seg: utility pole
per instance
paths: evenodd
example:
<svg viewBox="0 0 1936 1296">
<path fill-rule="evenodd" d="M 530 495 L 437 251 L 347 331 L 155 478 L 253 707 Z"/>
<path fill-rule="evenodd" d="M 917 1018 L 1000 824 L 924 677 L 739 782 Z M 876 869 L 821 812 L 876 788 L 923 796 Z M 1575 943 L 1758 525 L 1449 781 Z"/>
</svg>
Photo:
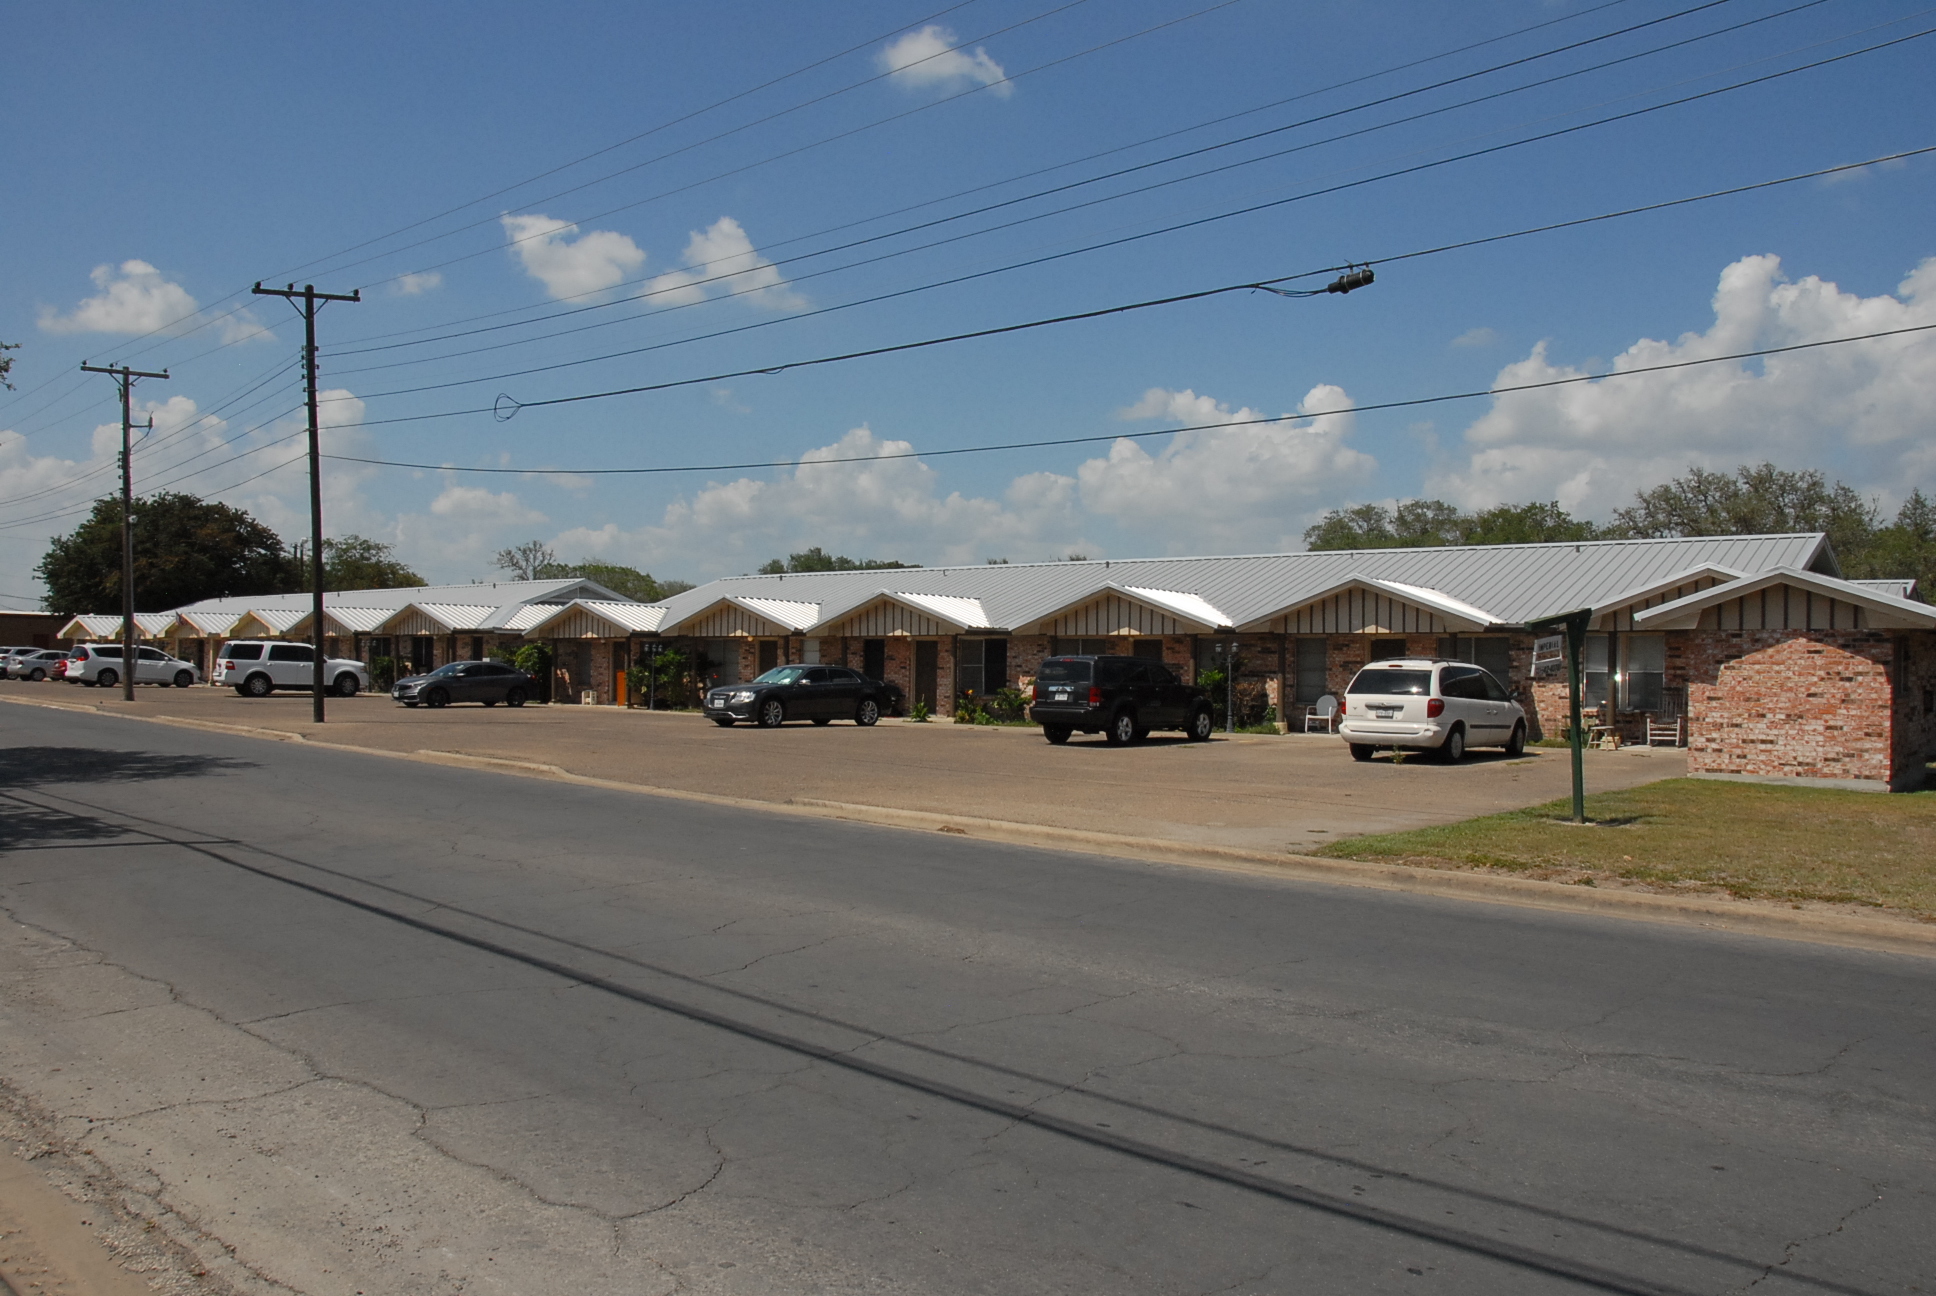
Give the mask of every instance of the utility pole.
<svg viewBox="0 0 1936 1296">
<path fill-rule="evenodd" d="M 311 506 L 310 553 L 313 597 L 312 616 L 312 699 L 314 723 L 325 722 L 324 571 L 317 380 L 316 314 L 322 302 L 360 302 L 360 289 L 347 295 L 319 292 L 310 284 L 299 290 L 291 283 L 284 289 L 264 288 L 259 280 L 253 287 L 253 294 L 281 296 L 297 307 L 305 322 L 304 360 L 308 422 L 308 448 Z"/>
<path fill-rule="evenodd" d="M 134 604 L 133 534 L 131 453 L 131 392 L 134 381 L 141 378 L 169 379 L 168 372 L 135 371 L 125 365 L 97 367 L 84 363 L 80 368 L 85 372 L 110 374 L 116 378 L 119 390 L 122 430 L 121 468 L 122 472 L 122 577 L 123 649 L 121 677 L 124 700 L 132 702 L 134 697 L 135 669 L 139 659 Z"/>
</svg>

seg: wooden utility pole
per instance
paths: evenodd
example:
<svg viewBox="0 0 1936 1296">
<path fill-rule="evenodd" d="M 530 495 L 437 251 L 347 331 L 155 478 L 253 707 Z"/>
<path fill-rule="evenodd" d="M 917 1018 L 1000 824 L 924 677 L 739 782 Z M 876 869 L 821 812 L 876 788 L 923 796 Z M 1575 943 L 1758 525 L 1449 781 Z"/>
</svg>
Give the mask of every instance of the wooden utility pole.
<svg viewBox="0 0 1936 1296">
<path fill-rule="evenodd" d="M 360 289 L 347 295 L 319 292 L 310 284 L 299 290 L 292 284 L 281 290 L 263 287 L 259 280 L 253 287 L 253 294 L 281 296 L 296 305 L 305 322 L 304 364 L 305 368 L 311 509 L 310 561 L 312 580 L 312 691 L 313 721 L 319 724 L 325 722 L 325 681 L 324 568 L 317 382 L 316 314 L 322 302 L 360 302 Z"/>
<path fill-rule="evenodd" d="M 116 378 L 119 390 L 122 430 L 121 466 L 122 476 L 122 575 L 123 653 L 120 671 L 124 700 L 132 702 L 134 698 L 135 670 L 139 660 L 134 602 L 132 481 L 131 466 L 131 392 L 134 381 L 141 378 L 169 379 L 168 372 L 135 371 L 125 365 L 96 367 L 85 363 L 80 368 L 85 372 L 110 374 Z"/>
</svg>

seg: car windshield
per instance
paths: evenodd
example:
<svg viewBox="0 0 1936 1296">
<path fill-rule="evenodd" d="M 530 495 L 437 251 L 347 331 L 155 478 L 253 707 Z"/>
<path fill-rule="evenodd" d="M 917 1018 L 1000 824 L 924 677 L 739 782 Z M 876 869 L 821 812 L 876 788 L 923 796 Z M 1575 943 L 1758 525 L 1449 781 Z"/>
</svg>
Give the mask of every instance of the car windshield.
<svg viewBox="0 0 1936 1296">
<path fill-rule="evenodd" d="M 758 676 L 752 683 L 767 685 L 784 685 L 798 682 L 804 674 L 804 669 L 796 666 L 783 666 L 769 670 Z"/>
<path fill-rule="evenodd" d="M 446 677 L 454 675 L 463 667 L 470 663 L 449 663 L 429 673 L 435 677 Z"/>
<path fill-rule="evenodd" d="M 1091 677 L 1091 662 L 1084 660 L 1051 659 L 1043 662 L 1037 677 L 1039 683 L 1087 683 Z"/>
<path fill-rule="evenodd" d="M 1356 676 L 1347 690 L 1349 694 L 1398 695 L 1426 696 L 1431 692 L 1431 670 L 1382 668 L 1364 670 Z"/>
</svg>

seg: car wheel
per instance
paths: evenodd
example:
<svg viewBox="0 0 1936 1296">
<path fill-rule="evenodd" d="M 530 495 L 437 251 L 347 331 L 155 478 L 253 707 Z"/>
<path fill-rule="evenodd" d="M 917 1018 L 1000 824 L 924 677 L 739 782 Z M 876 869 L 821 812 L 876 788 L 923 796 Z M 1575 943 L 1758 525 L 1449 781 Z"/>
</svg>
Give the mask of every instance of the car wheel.
<svg viewBox="0 0 1936 1296">
<path fill-rule="evenodd" d="M 1044 726 L 1043 730 L 1044 736 L 1051 744 L 1060 745 L 1068 742 L 1072 733 L 1071 727 L 1065 726 Z"/>
<path fill-rule="evenodd" d="M 1450 732 L 1439 750 L 1440 757 L 1447 763 L 1457 763 L 1464 757 L 1466 744 L 1465 732 L 1462 726 L 1455 726 Z"/>
<path fill-rule="evenodd" d="M 46 678 L 44 670 L 34 669 L 27 677 L 28 681 L 37 682 L 41 681 Z"/>
<path fill-rule="evenodd" d="M 257 674 L 246 678 L 239 691 L 246 696 L 257 698 L 269 696 L 273 690 L 273 682 L 267 675 Z"/>
<path fill-rule="evenodd" d="M 525 691 L 519 687 L 508 690 L 504 699 L 507 706 L 515 708 L 523 706 L 527 700 Z"/>
<path fill-rule="evenodd" d="M 864 699 L 858 706 L 854 722 L 860 727 L 872 727 L 880 717 L 880 705 L 875 699 Z"/>
<path fill-rule="evenodd" d="M 97 678 L 98 684 L 102 687 L 113 688 L 119 684 L 118 673 L 111 669 L 102 669 Z"/>
<path fill-rule="evenodd" d="M 733 717 L 716 717 L 712 720 L 718 727 L 725 728 L 731 727 L 736 723 Z"/>
<path fill-rule="evenodd" d="M 758 722 L 761 727 L 774 728 L 779 727 L 785 722 L 785 706 L 778 698 L 770 698 L 761 703 L 758 713 Z"/>
<path fill-rule="evenodd" d="M 360 687 L 357 677 L 348 673 L 343 673 L 337 677 L 334 683 L 334 692 L 337 696 L 347 698 L 356 696 Z"/>
<path fill-rule="evenodd" d="M 812 719 L 812 723 L 817 726 L 823 726 L 831 723 L 831 717 L 816 717 Z"/>
<path fill-rule="evenodd" d="M 1214 732 L 1215 723 L 1212 711 L 1206 708 L 1193 713 L 1187 728 L 1187 735 L 1190 740 L 1199 742 L 1208 741 Z"/>
<path fill-rule="evenodd" d="M 1516 724 L 1506 746 L 1505 750 L 1508 757 L 1518 757 L 1524 754 L 1526 743 L 1526 728 L 1523 722 Z"/>
<path fill-rule="evenodd" d="M 1348 745 L 1351 757 L 1357 762 L 1369 762 L 1373 757 L 1375 749 L 1372 745 L 1352 743 Z"/>
<path fill-rule="evenodd" d="M 439 708 L 446 707 L 450 701 L 450 696 L 447 690 L 439 687 L 428 691 L 423 700 L 430 708 Z"/>
<path fill-rule="evenodd" d="M 1134 742 L 1138 726 L 1133 712 L 1124 711 L 1117 714 L 1111 721 L 1106 733 L 1106 741 L 1111 745 L 1121 746 Z"/>
<path fill-rule="evenodd" d="M 187 670 L 177 671 L 172 681 L 175 687 L 185 689 L 191 687 L 194 682 L 193 674 Z"/>
</svg>

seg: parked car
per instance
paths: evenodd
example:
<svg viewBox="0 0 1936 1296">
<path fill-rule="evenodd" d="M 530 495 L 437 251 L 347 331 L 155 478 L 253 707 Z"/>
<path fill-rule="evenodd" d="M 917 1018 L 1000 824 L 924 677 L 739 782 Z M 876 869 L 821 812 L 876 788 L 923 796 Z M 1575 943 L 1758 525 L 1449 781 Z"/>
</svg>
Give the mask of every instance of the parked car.
<svg viewBox="0 0 1936 1296">
<path fill-rule="evenodd" d="M 820 726 L 838 719 L 850 720 L 862 727 L 872 726 L 891 708 L 892 694 L 887 686 L 846 667 L 803 663 L 778 666 L 745 683 L 716 687 L 705 695 L 703 713 L 723 728 L 741 721 L 751 721 L 770 729 L 791 720 L 809 720 Z"/>
<path fill-rule="evenodd" d="M 215 664 L 214 684 L 230 686 L 246 697 L 264 697 L 279 689 L 312 689 L 314 680 L 314 650 L 311 644 L 281 641 L 233 641 L 223 644 Z M 330 693 L 348 698 L 370 687 L 369 675 L 362 661 L 330 658 L 324 662 L 324 681 Z"/>
<path fill-rule="evenodd" d="M 77 682 L 87 687 L 118 687 L 123 679 L 123 645 L 116 643 L 87 643 L 76 645 L 66 656 L 60 676 L 68 682 Z M 200 673 L 194 665 L 147 646 L 138 646 L 134 683 L 187 688 L 198 681 Z"/>
<path fill-rule="evenodd" d="M 1206 689 L 1183 682 L 1160 661 L 1126 656 L 1054 656 L 1043 661 L 1034 682 L 1030 719 L 1042 726 L 1045 739 L 1054 744 L 1066 743 L 1074 732 L 1102 733 L 1113 746 L 1141 742 L 1154 729 L 1182 730 L 1193 741 L 1208 741 L 1215 727 L 1212 705 Z"/>
<path fill-rule="evenodd" d="M 7 677 L 38 682 L 53 677 L 58 677 L 68 655 L 65 650 L 44 650 L 31 649 L 5 659 L 5 669 Z"/>
<path fill-rule="evenodd" d="M 1346 689 L 1336 727 L 1355 760 L 1366 761 L 1381 747 L 1434 751 L 1444 760 L 1457 762 L 1470 747 L 1498 746 L 1514 757 L 1524 752 L 1528 729 L 1524 710 L 1490 672 L 1473 664 L 1417 658 L 1377 661 L 1361 669 Z"/>
<path fill-rule="evenodd" d="M 7 674 L 7 669 L 11 659 L 16 657 L 38 653 L 44 649 L 24 646 L 12 646 L 10 647 L 0 647 L 0 678 L 5 678 Z"/>
<path fill-rule="evenodd" d="M 491 661 L 461 661 L 447 664 L 423 675 L 410 676 L 397 681 L 391 689 L 391 697 L 408 708 L 423 705 L 435 708 L 458 702 L 478 702 L 489 708 L 502 702 L 511 707 L 521 707 L 536 691 L 535 682 L 530 675 L 509 665 Z"/>
</svg>

